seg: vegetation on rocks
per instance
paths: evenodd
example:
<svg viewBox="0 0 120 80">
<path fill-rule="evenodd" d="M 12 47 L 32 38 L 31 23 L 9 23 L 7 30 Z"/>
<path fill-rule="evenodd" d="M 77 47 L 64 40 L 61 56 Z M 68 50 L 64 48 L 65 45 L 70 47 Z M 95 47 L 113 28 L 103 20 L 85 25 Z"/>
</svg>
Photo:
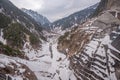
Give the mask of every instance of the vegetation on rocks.
<svg viewBox="0 0 120 80">
<path fill-rule="evenodd" d="M 0 28 L 3 28 L 9 26 L 7 25 L 11 23 L 11 19 L 10 18 L 6 16 L 1 13 L 0 14 Z"/>
<path fill-rule="evenodd" d="M 59 42 L 57 43 L 62 43 L 60 42 L 64 40 L 68 37 L 69 33 L 70 32 L 66 32 L 64 35 L 60 36 L 58 40 Z"/>
<path fill-rule="evenodd" d="M 38 44 L 39 41 L 42 42 L 39 40 L 40 39 L 35 36 L 36 35 L 31 34 L 30 37 L 30 41 L 32 45 L 34 45 Z"/>
<path fill-rule="evenodd" d="M 29 39 L 31 44 L 33 45 L 39 43 L 40 41 L 36 36 L 31 33 L 30 32 L 30 31 L 25 28 L 25 27 L 18 23 L 12 23 L 11 25 L 5 28 L 3 32 L 4 32 L 4 38 L 7 39 L 8 46 L 9 44 L 11 47 L 18 48 L 22 48 L 26 40 L 26 35 L 25 34 L 29 35 L 30 36 Z"/>
<path fill-rule="evenodd" d="M 9 45 L 3 45 L 0 41 L 0 53 L 7 54 L 5 55 L 12 56 L 18 56 L 22 55 L 20 51 L 18 49 L 14 49 L 8 46 Z"/>
<path fill-rule="evenodd" d="M 25 37 L 25 34 L 24 36 L 23 30 L 25 30 L 22 25 L 21 25 L 17 23 L 12 23 L 11 25 L 5 28 L 3 32 L 4 32 L 4 38 L 7 39 L 9 45 L 12 45 L 12 47 L 21 48 L 22 48 L 22 47 L 24 43 L 23 39 L 24 41 Z"/>
</svg>

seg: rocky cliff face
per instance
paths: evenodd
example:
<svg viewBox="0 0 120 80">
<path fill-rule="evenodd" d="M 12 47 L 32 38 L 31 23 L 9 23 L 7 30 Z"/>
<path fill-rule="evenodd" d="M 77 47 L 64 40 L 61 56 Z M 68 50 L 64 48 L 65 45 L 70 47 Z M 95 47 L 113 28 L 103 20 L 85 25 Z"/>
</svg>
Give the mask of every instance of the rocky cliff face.
<svg viewBox="0 0 120 80">
<path fill-rule="evenodd" d="M 107 2 L 107 6 L 106 4 L 107 9 L 114 8 L 120 8 L 120 1 L 118 0 L 106 0 Z"/>
<path fill-rule="evenodd" d="M 101 1 L 94 14 L 93 15 L 93 16 L 97 16 L 98 15 L 103 11 L 112 9 L 116 10 L 120 10 L 120 1 L 118 0 L 101 0 Z"/>
<path fill-rule="evenodd" d="M 115 80 L 119 80 L 120 73 L 118 72 L 119 70 L 118 65 L 119 67 L 120 58 L 119 53 L 120 55 L 120 50 L 119 52 L 117 48 L 118 46 L 116 47 L 112 45 L 111 46 L 111 41 L 113 41 L 112 43 L 115 41 L 109 39 L 115 37 L 120 34 L 118 33 L 120 32 L 115 32 L 117 31 L 111 33 L 115 35 L 114 36 L 110 36 L 108 35 L 103 38 L 102 37 L 100 41 L 100 38 L 93 38 L 89 43 L 85 45 L 83 50 L 79 54 L 75 55 L 70 58 L 71 62 L 71 68 L 74 70 L 75 74 L 78 78 L 78 80 L 84 79 L 85 80 L 109 80 L 107 79 Z"/>
<path fill-rule="evenodd" d="M 120 32 L 119 31 L 119 26 L 117 25 L 112 25 L 111 27 L 107 26 L 106 28 L 101 26 L 102 27 L 92 26 L 94 25 L 88 26 L 87 26 L 88 24 L 82 28 L 80 25 L 74 32 L 73 32 L 66 37 L 66 40 L 60 41 L 58 48 L 59 50 L 64 51 L 70 60 L 70 67 L 74 72 L 78 80 L 84 79 L 85 80 L 109 80 L 107 79 L 115 80 L 119 80 L 120 73 L 118 72 L 119 70 L 118 65 L 119 67 L 120 53 L 119 48 L 120 46 L 116 44 L 119 44 L 119 36 L 118 36 Z M 70 42 L 66 41 L 69 36 L 72 36 L 72 33 L 75 33 L 73 38 L 70 38 L 69 41 Z M 79 34 L 80 38 L 76 37 L 77 34 L 78 36 Z M 80 29 L 81 31 L 82 32 L 78 33 Z M 86 35 L 87 33 L 88 35 L 87 37 Z M 83 29 L 83 33 L 82 31 Z M 86 38 L 84 37 L 86 36 Z M 83 36 L 80 36 L 81 35 Z M 67 46 L 68 45 L 70 46 Z M 74 47 L 75 46 L 77 47 Z"/>
<path fill-rule="evenodd" d="M 79 27 L 75 28 L 69 32 L 66 36 L 66 34 L 59 38 L 58 49 L 58 50 L 62 52 L 62 51 L 67 55 L 70 60 L 70 67 L 74 72 L 78 80 L 118 80 L 120 79 L 120 74 L 119 72 L 120 68 L 118 67 L 120 62 L 120 51 L 119 49 L 120 45 L 118 45 L 120 41 L 119 42 L 120 36 L 119 38 L 120 32 L 120 22 L 119 15 L 120 11 L 118 10 L 119 8 L 117 4 L 120 2 L 116 3 L 119 0 L 112 0 L 106 1 L 108 0 L 102 0 L 100 4 L 101 5 L 101 3 L 105 2 L 104 11 L 101 12 L 97 17 L 90 20 L 89 20 L 83 24 L 78 26 Z M 110 3 L 113 2 L 113 4 Z M 99 9 L 100 7 L 100 6 L 98 7 Z M 87 37 L 86 34 L 88 35 Z M 72 35 L 72 39 L 71 37 Z M 85 35 L 86 37 L 85 39 Z M 64 39 L 61 39 L 62 38 Z"/>
</svg>

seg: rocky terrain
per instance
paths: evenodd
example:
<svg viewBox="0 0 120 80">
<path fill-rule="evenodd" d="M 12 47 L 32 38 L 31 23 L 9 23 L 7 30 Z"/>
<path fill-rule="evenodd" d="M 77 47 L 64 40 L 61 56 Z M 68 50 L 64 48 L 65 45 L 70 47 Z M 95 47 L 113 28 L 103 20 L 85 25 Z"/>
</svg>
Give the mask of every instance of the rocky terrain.
<svg viewBox="0 0 120 80">
<path fill-rule="evenodd" d="M 78 24 L 74 27 L 63 30 L 59 27 L 53 28 L 52 31 L 47 31 L 42 28 L 38 23 L 27 14 L 23 12 L 12 4 L 9 0 L 0 0 L 0 80 L 35 80 L 120 80 L 120 25 L 120 13 L 119 0 L 101 0 L 101 1 L 97 8 L 92 16 L 83 23 L 82 24 Z"/>
<path fill-rule="evenodd" d="M 8 0 L 0 0 L 0 76 L 2 75 L 11 77 L 14 76 L 17 80 L 21 79 L 20 77 L 21 75 L 22 79 L 37 80 L 37 78 L 30 68 L 26 65 L 17 61 L 13 60 L 14 56 L 15 58 L 19 58 L 18 57 L 22 59 L 29 60 L 29 57 L 25 54 L 24 49 L 24 47 L 31 46 L 31 48 L 36 49 L 41 47 L 42 40 L 43 41 L 45 41 L 45 37 L 41 34 L 43 34 L 42 30 L 43 31 L 42 27 L 35 22 L 31 17 L 23 12 L 15 6 Z M 1 80 L 2 77 L 0 77 Z M 5 80 L 5 77 L 4 78 Z"/>
<path fill-rule="evenodd" d="M 69 57 L 70 61 L 70 67 L 74 72 L 74 73 L 78 80 L 119 80 L 120 78 L 119 68 L 120 58 L 119 60 L 120 54 L 119 48 L 120 46 L 118 45 L 119 43 L 120 26 L 119 12 L 119 8 L 117 7 L 113 9 L 113 7 L 112 6 L 109 10 L 105 10 L 101 12 L 98 16 L 99 17 L 94 18 L 75 28 L 63 36 L 61 37 L 64 39 L 59 38 L 58 48 L 60 52 L 64 52 Z M 106 9 L 108 7 L 107 5 Z M 104 1 L 106 0 L 102 0 Z M 109 1 L 108 2 L 109 4 Z"/>
<path fill-rule="evenodd" d="M 30 45 L 35 48 L 40 47 L 40 44 L 43 39 L 44 42 L 45 38 L 42 34 L 43 34 L 42 30 L 43 31 L 42 27 L 36 23 L 37 22 L 33 20 L 35 19 L 33 19 L 28 15 L 23 12 L 15 6 L 8 0 L 1 0 L 0 3 L 0 32 L 1 37 L 0 41 L 4 44 L 1 44 L 2 47 L 1 48 L 3 47 L 7 49 L 8 48 L 10 49 L 12 53 L 17 51 L 20 52 L 19 49 L 23 49 L 24 44 L 27 42 L 29 42 Z M 7 51 L 9 55 L 9 51 L 2 49 L 4 51 L 2 52 Z M 14 49 L 16 50 L 12 50 L 12 48 Z"/>
</svg>

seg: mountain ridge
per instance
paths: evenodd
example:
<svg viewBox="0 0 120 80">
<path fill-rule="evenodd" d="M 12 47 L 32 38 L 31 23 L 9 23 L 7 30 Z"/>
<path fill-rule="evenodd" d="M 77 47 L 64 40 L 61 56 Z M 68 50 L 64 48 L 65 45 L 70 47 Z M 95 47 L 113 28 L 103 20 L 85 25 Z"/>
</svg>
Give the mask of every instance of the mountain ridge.
<svg viewBox="0 0 120 80">
<path fill-rule="evenodd" d="M 98 3 L 94 5 L 80 11 L 76 12 L 72 14 L 67 17 L 60 19 L 54 22 L 50 25 L 52 28 L 57 27 L 61 27 L 64 31 L 64 29 L 69 28 L 73 26 L 78 25 L 85 21 L 95 10 L 98 5 Z"/>
<path fill-rule="evenodd" d="M 44 16 L 43 16 L 35 11 L 26 9 L 24 8 L 21 9 L 21 10 L 29 15 L 37 22 L 39 22 L 37 23 L 43 25 L 46 24 L 50 24 L 51 22 Z"/>
</svg>

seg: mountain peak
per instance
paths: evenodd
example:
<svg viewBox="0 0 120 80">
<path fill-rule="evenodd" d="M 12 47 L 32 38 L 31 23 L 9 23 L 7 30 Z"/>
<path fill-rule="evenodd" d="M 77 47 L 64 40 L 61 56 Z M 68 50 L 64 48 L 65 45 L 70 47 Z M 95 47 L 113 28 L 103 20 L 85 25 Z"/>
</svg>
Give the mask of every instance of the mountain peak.
<svg viewBox="0 0 120 80">
<path fill-rule="evenodd" d="M 24 8 L 22 8 L 22 11 L 26 13 L 32 17 L 37 23 L 42 25 L 49 24 L 51 22 L 44 16 L 43 16 L 35 11 L 26 9 Z"/>
</svg>

